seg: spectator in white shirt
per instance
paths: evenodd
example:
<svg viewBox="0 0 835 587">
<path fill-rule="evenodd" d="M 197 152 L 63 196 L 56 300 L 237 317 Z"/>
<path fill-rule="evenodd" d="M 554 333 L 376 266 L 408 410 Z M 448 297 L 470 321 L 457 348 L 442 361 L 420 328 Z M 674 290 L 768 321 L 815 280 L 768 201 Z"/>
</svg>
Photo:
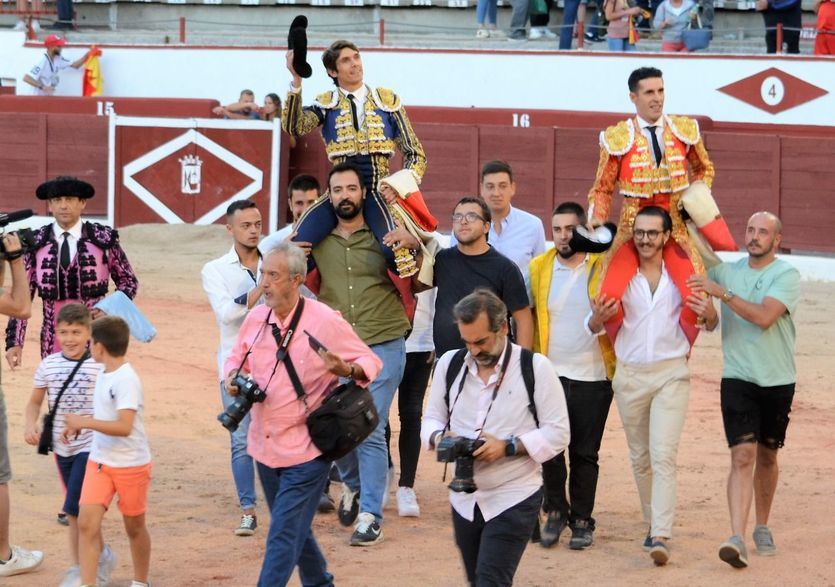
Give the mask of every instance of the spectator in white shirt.
<svg viewBox="0 0 835 587">
<path fill-rule="evenodd" d="M 540 465 L 565 449 L 569 441 L 569 426 L 565 400 L 555 373 L 546 357 L 536 354 L 531 356 L 534 379 L 533 406 L 529 402 L 529 394 L 523 377 L 522 354 L 529 352 L 510 342 L 508 336 L 507 309 L 502 301 L 488 289 L 478 289 L 455 305 L 454 316 L 467 350 L 460 373 L 452 381 L 447 395 L 446 373 L 458 351 L 446 352 L 437 365 L 421 430 L 423 445 L 432 451 L 443 436 L 456 436 L 480 440 L 484 443 L 473 451 L 475 492 L 450 492 L 454 532 L 470 585 L 510 585 L 521 558 L 537 523 L 542 497 Z"/>
<path fill-rule="evenodd" d="M 62 56 L 62 50 L 66 43 L 64 38 L 54 34 L 46 37 L 44 44 L 46 51 L 40 62 L 28 73 L 24 75 L 23 81 L 34 88 L 36 95 L 48 96 L 54 94 L 58 85 L 60 71 L 69 67 L 76 69 L 80 68 L 88 57 L 92 49 L 74 61 L 70 61 Z"/>
<path fill-rule="evenodd" d="M 634 222 L 631 246 L 637 253 L 639 267 L 622 297 L 623 317 L 622 325 L 611 327 L 611 321 L 606 326 L 610 334 L 614 333 L 614 346 L 617 362 L 612 387 L 628 443 L 632 467 L 641 503 L 644 521 L 651 526 L 643 545 L 657 566 L 665 565 L 670 555 L 667 541 L 671 538 L 676 500 L 676 463 L 678 446 L 688 406 L 689 392 L 689 369 L 686 363 L 692 346 L 681 326 L 681 312 L 685 305 L 697 314 L 709 331 L 718 325 L 718 315 L 709 298 L 687 292 L 684 298 L 666 271 L 662 251 L 672 232 L 672 221 L 668 212 L 656 206 L 646 206 L 638 212 Z"/>
<path fill-rule="evenodd" d="M 532 214 L 512 206 L 511 202 L 516 192 L 516 187 L 511 166 L 503 161 L 489 161 L 483 167 L 481 173 L 480 195 L 486 201 L 491 212 L 492 220 L 488 237 L 489 244 L 500 253 L 512 260 L 521 269 L 523 275 L 527 275 L 529 261 L 535 257 L 545 252 L 545 236 L 542 221 Z M 449 246 L 456 246 L 456 239 L 453 233 Z"/>
<path fill-rule="evenodd" d="M 220 331 L 220 345 L 218 351 L 218 375 L 223 408 L 227 408 L 234 400 L 224 388 L 223 366 L 235 343 L 240 328 L 249 310 L 262 301 L 262 289 L 258 279 L 261 263 L 261 255 L 258 250 L 258 243 L 261 236 L 262 221 L 260 212 L 252 200 L 239 200 L 231 203 L 227 209 L 227 230 L 234 241 L 230 251 L 221 257 L 206 264 L 202 271 L 203 287 L 214 312 Z M 247 453 L 247 434 L 251 417 L 247 414 L 235 432 L 231 433 L 231 466 L 242 514 L 241 521 L 234 533 L 239 536 L 251 536 L 257 527 L 256 509 L 255 470 L 252 459 Z M 272 497 L 265 486 L 268 502 Z"/>
<path fill-rule="evenodd" d="M 530 266 L 529 295 L 535 318 L 534 350 L 547 355 L 560 379 L 565 395 L 571 428 L 571 440 L 567 456 L 570 463 L 570 479 L 564 452 L 543 464 L 544 497 L 543 509 L 548 515 L 541 532 L 541 546 L 548 548 L 556 544 L 566 525 L 571 528 L 570 548 L 578 551 L 592 545 L 596 521 L 592 518 L 599 472 L 598 455 L 613 395 L 611 383 L 615 360 L 612 347 L 602 328 L 603 324 L 615 314 L 617 301 L 613 299 L 602 302 L 592 301 L 591 289 L 599 280 L 601 254 L 576 253 L 569 245 L 575 227 L 586 225 L 586 214 L 582 206 L 574 202 L 564 202 L 555 209 L 552 218 L 554 248 L 532 260 Z M 590 328 L 599 329 L 599 335 L 593 334 Z"/>
<path fill-rule="evenodd" d="M 266 253 L 277 245 L 293 236 L 296 224 L 304 212 L 313 205 L 320 196 L 321 188 L 317 179 L 310 175 L 302 174 L 294 177 L 288 185 L 287 191 L 290 210 L 294 221 L 274 233 L 263 239 L 258 247 L 262 255 Z M 301 243 L 293 243 L 298 245 Z"/>
</svg>

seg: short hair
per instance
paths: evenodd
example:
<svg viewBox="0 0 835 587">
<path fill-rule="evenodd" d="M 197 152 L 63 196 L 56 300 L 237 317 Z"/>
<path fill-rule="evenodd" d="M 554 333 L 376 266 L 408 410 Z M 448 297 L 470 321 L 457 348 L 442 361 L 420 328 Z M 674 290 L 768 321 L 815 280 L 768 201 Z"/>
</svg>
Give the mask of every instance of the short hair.
<svg viewBox="0 0 835 587">
<path fill-rule="evenodd" d="M 355 163 L 348 161 L 344 161 L 339 163 L 338 163 L 332 167 L 328 175 L 328 187 L 330 190 L 330 181 L 333 175 L 338 173 L 353 172 L 357 175 L 361 186 L 363 186 L 363 176 L 361 170 Z"/>
<path fill-rule="evenodd" d="M 109 355 L 113 357 L 122 357 L 126 355 L 129 343 L 130 331 L 127 323 L 121 317 L 110 315 L 98 318 L 92 322 L 92 340 L 101 344 Z"/>
<path fill-rule="evenodd" d="M 256 203 L 248 199 L 238 200 L 231 202 L 227 208 L 226 213 L 227 221 L 229 221 L 232 217 L 236 211 L 248 209 L 253 208 L 257 208 Z"/>
<path fill-rule="evenodd" d="M 656 206 L 647 206 L 637 211 L 636 218 L 640 216 L 652 216 L 662 218 L 662 223 L 663 231 L 667 232 L 672 230 L 672 220 L 670 214 L 663 208 Z"/>
<path fill-rule="evenodd" d="M 460 300 L 453 308 L 453 315 L 456 321 L 465 324 L 473 324 L 483 312 L 487 315 L 490 332 L 498 332 L 507 322 L 507 308 L 503 301 L 492 291 L 486 288 L 476 288 L 473 292 Z"/>
<path fill-rule="evenodd" d="M 470 196 L 464 196 L 455 205 L 454 209 L 463 204 L 477 204 L 481 209 L 483 218 L 487 222 L 492 222 L 492 214 L 489 207 L 484 199 L 480 197 Z"/>
<path fill-rule="evenodd" d="M 301 174 L 294 177 L 290 182 L 288 186 L 288 195 L 294 191 L 305 191 L 316 190 L 317 194 L 321 194 L 321 187 L 318 181 L 313 175 Z"/>
<path fill-rule="evenodd" d="M 359 52 L 359 50 L 356 45 L 346 40 L 337 40 L 330 45 L 322 54 L 322 61 L 328 75 L 332 80 L 335 85 L 339 85 L 336 77 L 331 77 L 329 72 L 337 69 L 336 64 L 342 50 L 346 48 Z"/>
<path fill-rule="evenodd" d="M 482 183 L 486 175 L 498 173 L 506 173 L 512 183 L 514 181 L 512 167 L 507 162 L 500 160 L 492 160 L 494 161 L 489 161 L 483 165 L 480 176 Z"/>
<path fill-rule="evenodd" d="M 642 67 L 633 71 L 628 78 L 628 85 L 629 91 L 633 93 L 637 92 L 639 82 L 645 79 L 654 78 L 662 78 L 663 76 L 661 70 L 653 67 Z"/>
<path fill-rule="evenodd" d="M 572 214 L 576 215 L 580 224 L 586 224 L 587 218 L 584 208 L 579 204 L 572 201 L 564 202 L 555 207 L 553 211 L 552 216 L 559 214 Z"/>
<path fill-rule="evenodd" d="M 254 92 L 250 89 L 245 89 L 240 92 L 240 96 L 250 96 L 254 98 Z"/>
<path fill-rule="evenodd" d="M 288 268 L 288 272 L 290 276 L 300 275 L 303 282 L 307 275 L 307 256 L 303 249 L 291 242 L 287 241 L 283 241 L 278 244 L 267 251 L 265 257 L 274 254 L 283 253 L 286 257 Z"/>
<path fill-rule="evenodd" d="M 754 213 L 749 219 L 749 223 L 754 216 L 763 215 L 770 219 L 774 224 L 776 234 L 782 234 L 782 222 L 778 216 L 770 211 L 763 210 Z"/>
<path fill-rule="evenodd" d="M 91 326 L 92 319 L 90 310 L 84 304 L 78 303 L 70 303 L 63 306 L 57 314 L 56 323 L 63 323 L 72 325 L 76 324 L 87 327 Z"/>
</svg>

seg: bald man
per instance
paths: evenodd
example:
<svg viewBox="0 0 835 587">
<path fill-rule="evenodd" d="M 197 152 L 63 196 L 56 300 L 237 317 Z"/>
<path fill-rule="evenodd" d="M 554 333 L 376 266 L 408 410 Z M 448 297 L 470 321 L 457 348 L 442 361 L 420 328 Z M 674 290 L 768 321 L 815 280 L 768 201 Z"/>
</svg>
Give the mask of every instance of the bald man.
<svg viewBox="0 0 835 587">
<path fill-rule="evenodd" d="M 688 282 L 694 291 L 702 291 L 722 300 L 721 318 L 724 365 L 721 387 L 721 405 L 725 432 L 731 452 L 731 469 L 727 486 L 732 536 L 720 546 L 719 557 L 734 568 L 744 568 L 749 564 L 744 539 L 751 503 L 755 503 L 756 523 L 752 537 L 758 554 L 767 556 L 776 554 L 776 547 L 768 523 L 778 479 L 777 452 L 784 444 L 796 382 L 794 313 L 800 298 L 800 274 L 788 262 L 775 258 L 782 239 L 782 226 L 778 217 L 770 212 L 757 212 L 748 220 L 745 238 L 748 256 L 733 263 L 723 263 L 712 268 L 707 276 L 692 276 Z"/>
</svg>

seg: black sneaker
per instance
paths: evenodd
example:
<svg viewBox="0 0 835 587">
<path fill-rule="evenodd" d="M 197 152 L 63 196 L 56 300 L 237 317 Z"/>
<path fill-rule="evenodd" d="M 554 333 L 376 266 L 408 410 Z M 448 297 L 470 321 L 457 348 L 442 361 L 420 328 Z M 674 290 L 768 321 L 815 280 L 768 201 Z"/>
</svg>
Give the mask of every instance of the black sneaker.
<svg viewBox="0 0 835 587">
<path fill-rule="evenodd" d="M 573 550 L 582 550 L 592 545 L 593 543 L 593 528 L 588 520 L 578 520 L 574 522 L 572 529 L 572 535 L 569 544 L 569 548 Z"/>
<path fill-rule="evenodd" d="M 648 531 L 642 546 L 645 551 L 649 552 L 652 547 L 652 543 L 651 530 L 648 530 Z"/>
<path fill-rule="evenodd" d="M 68 517 L 67 519 L 67 514 L 63 512 L 59 512 L 57 515 L 57 521 L 60 525 L 64 526 L 68 526 L 69 524 Z"/>
<path fill-rule="evenodd" d="M 240 536 L 252 536 L 257 528 L 257 521 L 256 516 L 248 514 L 243 514 L 241 520 L 239 527 L 235 531 L 235 535 Z"/>
<path fill-rule="evenodd" d="M 383 535 L 382 530 L 379 524 L 376 520 L 373 514 L 364 512 L 358 515 L 358 522 L 354 532 L 351 537 L 350 542 L 350 546 L 371 546 L 375 545 L 383 540 Z"/>
<path fill-rule="evenodd" d="M 540 545 L 546 548 L 549 548 L 557 544 L 561 534 L 567 525 L 567 518 L 563 516 L 558 512 L 548 512 L 546 520 L 541 529 Z"/>
<path fill-rule="evenodd" d="M 338 516 L 340 524 L 346 527 L 350 526 L 356 521 L 359 511 L 359 492 L 355 492 L 350 489 L 347 484 L 343 484 L 342 493 L 338 509 Z"/>
</svg>

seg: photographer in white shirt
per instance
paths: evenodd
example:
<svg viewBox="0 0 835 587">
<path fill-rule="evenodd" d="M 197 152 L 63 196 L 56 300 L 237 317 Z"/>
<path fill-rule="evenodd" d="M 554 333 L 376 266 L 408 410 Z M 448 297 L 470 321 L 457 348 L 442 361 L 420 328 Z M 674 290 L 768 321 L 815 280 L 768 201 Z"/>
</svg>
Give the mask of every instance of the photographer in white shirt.
<svg viewBox="0 0 835 587">
<path fill-rule="evenodd" d="M 444 445 L 455 443 L 459 454 L 468 440 L 478 439 L 474 456 L 474 492 L 450 491 L 456 541 L 462 556 L 468 580 L 471 585 L 511 585 L 517 567 L 537 523 L 542 499 L 541 464 L 567 448 L 570 434 L 565 398 L 559 381 L 547 358 L 538 354 L 533 355 L 534 405 L 530 405 L 521 362 L 523 349 L 508 340 L 507 308 L 495 294 L 485 289 L 478 289 L 455 304 L 453 313 L 467 350 L 460 374 L 456 374 L 447 396 L 446 373 L 457 351 L 446 352 L 437 365 L 421 430 L 423 445 L 433 451 L 444 437 Z M 456 477 L 462 477 L 460 467 L 456 466 Z"/>
</svg>

